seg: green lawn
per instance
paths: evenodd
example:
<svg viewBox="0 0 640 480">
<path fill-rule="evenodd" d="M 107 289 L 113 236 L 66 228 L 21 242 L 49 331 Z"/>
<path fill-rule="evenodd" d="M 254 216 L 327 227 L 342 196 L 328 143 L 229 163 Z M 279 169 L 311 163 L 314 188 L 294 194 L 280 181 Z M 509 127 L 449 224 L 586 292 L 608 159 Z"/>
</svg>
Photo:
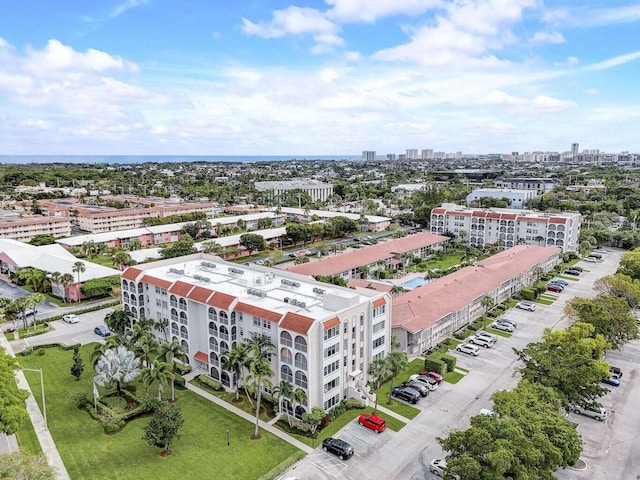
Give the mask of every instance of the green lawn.
<svg viewBox="0 0 640 480">
<path fill-rule="evenodd" d="M 558 278 L 570 281 L 579 281 L 579 278 L 575 276 L 567 275 L 556 275 L 555 279 L 556 278 Z"/>
<path fill-rule="evenodd" d="M 18 333 L 19 338 L 27 338 L 33 336 L 39 335 L 48 332 L 50 329 L 50 327 L 42 323 L 38 323 L 34 328 L 34 326 L 30 326 L 25 330 L 24 326 L 19 327 L 16 332 L 7 333 L 5 334 L 8 340 L 15 340 L 15 333 Z"/>
<path fill-rule="evenodd" d="M 459 382 L 465 375 L 461 373 L 456 371 L 451 371 L 453 372 L 448 372 L 444 375 L 443 379 L 447 382 L 453 384 L 455 384 Z"/>
<path fill-rule="evenodd" d="M 510 333 L 495 329 L 488 327 L 485 330 L 490 333 L 506 338 L 508 338 L 512 336 Z"/>
<path fill-rule="evenodd" d="M 160 457 L 160 450 L 147 444 L 142 438 L 143 428 L 148 422 L 148 418 L 140 418 L 128 423 L 122 431 L 111 435 L 104 434 L 101 427 L 87 413 L 76 408 L 72 400 L 74 392 L 84 392 L 91 396 L 93 372 L 87 367 L 79 382 L 69 374 L 73 352 L 47 348 L 45 356 L 33 355 L 18 358 L 19 363 L 25 368 L 43 368 L 49 428 L 72 479 L 133 479 L 182 478 L 228 478 L 247 479 L 258 478 L 298 452 L 296 448 L 267 432 L 262 431 L 260 440 L 250 440 L 255 426 L 190 391 L 178 391 L 176 404 L 181 408 L 185 423 L 172 447 L 173 454 L 166 458 Z M 39 391 L 39 376 L 37 372 L 24 371 L 35 393 Z M 81 353 L 86 365 L 90 365 L 89 356 L 95 344 L 82 346 Z M 228 431 L 231 445 L 226 444 Z M 41 395 L 34 395 L 39 402 Z"/>
<path fill-rule="evenodd" d="M 378 394 L 378 400 L 380 405 L 401 415 L 406 418 L 411 419 L 418 415 L 421 411 L 414 407 L 399 400 L 395 400 L 392 396 L 390 400 L 392 403 L 388 403 L 388 397 L 392 386 L 391 382 L 387 382 L 380 387 Z M 409 363 L 406 369 L 400 372 L 396 378 L 393 386 L 397 386 L 408 379 L 410 375 L 418 373 L 424 368 L 424 360 L 419 358 Z"/>
<path fill-rule="evenodd" d="M 16 433 L 16 436 L 21 452 L 33 455 L 37 455 L 42 453 L 42 449 L 30 419 L 24 423 Z"/>
</svg>

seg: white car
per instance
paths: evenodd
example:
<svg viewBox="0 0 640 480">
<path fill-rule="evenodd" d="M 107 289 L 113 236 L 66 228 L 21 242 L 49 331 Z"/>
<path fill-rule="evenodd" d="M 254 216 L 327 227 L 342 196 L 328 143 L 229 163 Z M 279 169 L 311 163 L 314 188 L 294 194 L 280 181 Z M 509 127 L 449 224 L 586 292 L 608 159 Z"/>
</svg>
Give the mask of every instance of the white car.
<svg viewBox="0 0 640 480">
<path fill-rule="evenodd" d="M 485 331 L 478 331 L 475 333 L 475 337 L 484 338 L 486 338 L 494 343 L 498 340 L 498 336 Z"/>
<path fill-rule="evenodd" d="M 521 301 L 516 304 L 516 308 L 522 309 L 525 310 L 532 311 L 532 312 L 536 310 L 536 306 L 534 303 L 526 301 Z"/>
<path fill-rule="evenodd" d="M 466 344 L 461 344 L 456 347 L 456 351 L 470 355 L 474 356 L 478 356 L 479 354 L 479 347 L 476 346 L 468 343 L 464 343 Z"/>
<path fill-rule="evenodd" d="M 485 348 L 489 348 L 493 346 L 494 342 L 494 340 L 486 337 L 476 335 L 470 338 L 469 339 L 469 343 L 481 346 Z"/>
<path fill-rule="evenodd" d="M 514 329 L 517 328 L 517 322 L 516 322 L 513 320 L 506 318 L 498 318 L 497 320 L 496 318 L 496 323 L 504 323 L 512 325 Z"/>
<path fill-rule="evenodd" d="M 431 391 L 435 391 L 438 387 L 438 382 L 431 377 L 417 374 L 414 374 L 409 377 L 410 381 L 415 382 L 419 382 L 427 387 Z"/>
<path fill-rule="evenodd" d="M 514 326 L 509 323 L 495 322 L 490 325 L 490 328 L 510 333 L 514 331 Z"/>
<path fill-rule="evenodd" d="M 591 263 L 596 263 L 599 261 L 596 258 L 592 257 L 587 257 L 582 259 L 583 261 Z"/>
<path fill-rule="evenodd" d="M 429 468 L 430 472 L 441 477 L 443 476 L 447 467 L 446 459 L 435 459 L 431 461 Z M 458 480 L 461 478 L 457 474 L 453 474 L 454 479 Z"/>
<path fill-rule="evenodd" d="M 66 314 L 62 316 L 62 320 L 67 323 L 72 324 L 79 323 L 79 318 L 77 315 L 73 314 Z"/>
</svg>

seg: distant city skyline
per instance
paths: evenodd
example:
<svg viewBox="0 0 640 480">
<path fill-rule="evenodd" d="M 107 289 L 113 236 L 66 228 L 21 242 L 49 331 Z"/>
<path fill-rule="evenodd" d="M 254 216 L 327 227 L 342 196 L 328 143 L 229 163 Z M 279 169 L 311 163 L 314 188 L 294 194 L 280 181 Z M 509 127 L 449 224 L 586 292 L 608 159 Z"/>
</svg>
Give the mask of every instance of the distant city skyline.
<svg viewBox="0 0 640 480">
<path fill-rule="evenodd" d="M 363 149 L 385 155 L 432 149 L 437 152 L 498 153 L 536 151 L 571 151 L 571 143 L 606 152 L 640 152 L 640 89 L 640 49 L 629 40 L 637 37 L 640 4 L 629 0 L 596 1 L 478 0 L 317 0 L 265 2 L 183 2 L 151 0 L 107 0 L 97 5 L 91 2 L 34 0 L 14 3 L 1 14 L 0 37 L 0 155 L 233 155 L 324 156 L 343 152 L 358 158 Z"/>
</svg>

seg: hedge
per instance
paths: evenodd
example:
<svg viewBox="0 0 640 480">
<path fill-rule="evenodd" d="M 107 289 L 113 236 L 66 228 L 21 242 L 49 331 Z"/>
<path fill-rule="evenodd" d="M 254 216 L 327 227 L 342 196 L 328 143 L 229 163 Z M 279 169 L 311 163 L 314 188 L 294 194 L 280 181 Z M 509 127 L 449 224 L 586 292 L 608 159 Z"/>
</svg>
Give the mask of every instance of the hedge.
<svg viewBox="0 0 640 480">
<path fill-rule="evenodd" d="M 203 374 L 200 374 L 193 379 L 200 385 L 206 388 L 210 389 L 214 391 L 222 391 L 223 389 L 222 385 L 218 382 L 207 376 Z"/>
<path fill-rule="evenodd" d="M 177 362 L 175 362 L 175 366 L 174 367 L 177 372 L 181 375 L 185 375 L 191 372 L 192 370 L 192 366 L 190 365 L 184 365 Z"/>
<path fill-rule="evenodd" d="M 450 355 L 444 353 L 438 352 L 434 352 L 428 356 L 425 360 L 425 369 L 430 370 L 426 366 L 426 360 L 429 359 L 435 362 L 446 365 L 446 372 L 454 371 L 456 363 L 456 358 Z M 444 373 L 440 370 L 432 369 L 440 373 Z"/>
<path fill-rule="evenodd" d="M 431 354 L 424 359 L 424 369 L 428 371 L 434 371 L 442 375 L 446 372 L 446 364 L 439 359 L 432 357 L 433 354 Z"/>
<path fill-rule="evenodd" d="M 523 299 L 531 301 L 535 300 L 537 297 L 537 293 L 535 289 L 531 288 L 524 288 L 520 291 L 520 295 L 521 295 Z"/>
</svg>

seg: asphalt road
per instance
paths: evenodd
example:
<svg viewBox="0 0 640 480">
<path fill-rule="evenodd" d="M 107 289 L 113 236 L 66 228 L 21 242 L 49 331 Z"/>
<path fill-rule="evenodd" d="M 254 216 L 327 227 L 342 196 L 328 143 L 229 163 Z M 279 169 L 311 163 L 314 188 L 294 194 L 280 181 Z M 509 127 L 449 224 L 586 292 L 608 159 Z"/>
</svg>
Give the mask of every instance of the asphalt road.
<svg viewBox="0 0 640 480">
<path fill-rule="evenodd" d="M 549 306 L 539 304 L 535 312 L 513 309 L 504 315 L 518 322 L 518 327 L 511 338 L 500 338 L 492 349 L 481 349 L 479 357 L 470 357 L 456 352 L 459 366 L 471 370 L 456 386 L 443 382 L 438 390 L 419 402 L 418 407 L 423 411 L 398 432 L 387 430 L 379 435 L 352 422 L 336 435 L 352 444 L 356 453 L 353 458 L 344 462 L 319 448 L 285 472 L 283 478 L 292 475 L 307 480 L 350 479 L 354 480 L 397 479 L 420 480 L 438 478 L 429 472 L 429 465 L 432 459 L 445 456 L 435 438 L 447 436 L 452 430 L 466 429 L 469 425 L 469 418 L 477 414 L 483 408 L 492 408 L 491 396 L 496 390 L 513 388 L 519 380 L 514 374 L 517 363 L 512 348 L 522 348 L 529 343 L 539 340 L 545 327 L 560 329 L 568 325 L 563 311 L 567 301 L 574 296 L 594 296 L 593 284 L 597 279 L 615 272 L 622 252 L 611 250 L 602 263 L 592 264 L 581 262 L 586 271 L 558 295 L 558 300 Z M 637 432 L 640 425 L 640 412 L 634 412 L 633 401 L 623 405 L 626 398 L 632 398 L 637 387 L 635 367 L 640 359 L 640 344 L 635 343 L 628 348 L 635 352 L 633 357 L 617 361 L 625 371 L 624 384 L 604 401 L 615 403 L 616 413 L 604 425 L 589 418 L 571 415 L 571 420 L 578 422 L 585 441 L 585 459 L 590 466 L 586 473 L 567 469 L 557 474 L 560 479 L 619 479 L 636 478 L 627 471 L 636 471 L 640 458 L 640 445 Z M 614 425 L 623 422 L 619 414 L 624 411 L 624 427 L 618 434 Z M 598 472 L 590 460 L 592 455 L 598 455 Z M 606 439 L 601 438 L 599 427 L 611 432 Z M 613 447 L 600 454 L 602 442 Z"/>
</svg>

